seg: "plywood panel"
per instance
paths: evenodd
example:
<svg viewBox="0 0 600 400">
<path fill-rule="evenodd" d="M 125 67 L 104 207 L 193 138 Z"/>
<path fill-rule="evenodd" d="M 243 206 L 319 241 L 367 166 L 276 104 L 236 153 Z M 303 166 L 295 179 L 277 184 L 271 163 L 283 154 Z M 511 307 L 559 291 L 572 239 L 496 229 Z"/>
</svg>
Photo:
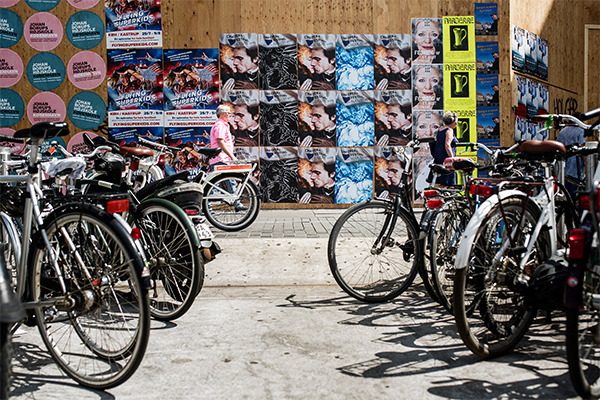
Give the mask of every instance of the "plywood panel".
<svg viewBox="0 0 600 400">
<path fill-rule="evenodd" d="M 597 50 L 600 49 L 600 25 L 594 25 L 598 28 L 588 30 L 588 48 L 589 50 L 587 64 L 588 62 L 587 89 L 587 103 L 583 106 L 587 106 L 584 111 L 600 108 L 600 55 Z"/>
</svg>

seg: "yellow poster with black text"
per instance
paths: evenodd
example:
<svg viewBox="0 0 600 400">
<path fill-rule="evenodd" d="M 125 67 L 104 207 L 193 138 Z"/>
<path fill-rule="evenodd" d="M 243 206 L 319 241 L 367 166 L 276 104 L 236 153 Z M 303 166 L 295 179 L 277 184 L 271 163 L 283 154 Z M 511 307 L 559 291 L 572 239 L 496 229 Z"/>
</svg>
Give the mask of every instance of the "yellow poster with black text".
<svg viewBox="0 0 600 400">
<path fill-rule="evenodd" d="M 455 63 L 476 62 L 475 28 L 475 23 L 474 16 L 449 16 L 443 18 L 443 51 L 445 63 Z"/>
<path fill-rule="evenodd" d="M 476 110 L 476 63 L 444 63 L 444 110 L 453 109 Z"/>
<path fill-rule="evenodd" d="M 454 132 L 456 138 L 458 139 L 459 143 L 456 148 L 456 156 L 470 158 L 476 163 L 478 162 L 477 157 L 477 149 L 475 148 L 474 150 L 470 147 L 459 145 L 462 143 L 477 143 L 477 113 L 476 109 L 446 109 L 446 112 L 456 112 L 458 115 L 458 120 Z M 457 174 L 458 178 L 457 183 L 462 184 L 461 174 Z"/>
</svg>

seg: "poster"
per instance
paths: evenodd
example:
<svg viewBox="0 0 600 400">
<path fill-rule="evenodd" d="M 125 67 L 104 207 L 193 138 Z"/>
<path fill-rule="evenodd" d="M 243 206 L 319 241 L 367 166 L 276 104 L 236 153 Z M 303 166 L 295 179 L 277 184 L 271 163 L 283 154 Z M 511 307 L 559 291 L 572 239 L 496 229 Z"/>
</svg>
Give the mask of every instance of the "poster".
<svg viewBox="0 0 600 400">
<path fill-rule="evenodd" d="M 360 202 L 371 200 L 373 195 L 373 148 L 338 148 L 336 154 L 336 160 L 335 175 L 336 179 L 335 190 L 335 204 L 354 204 Z"/>
<path fill-rule="evenodd" d="M 297 44 L 296 35 L 290 34 L 259 34 L 259 59 L 260 81 L 260 88 L 266 90 L 296 90 L 298 77 Z"/>
<path fill-rule="evenodd" d="M 261 141 L 260 145 L 265 146 L 298 146 L 298 91 L 273 91 L 267 90 L 260 92 L 260 123 Z"/>
<path fill-rule="evenodd" d="M 103 58 L 95 52 L 89 51 L 82 51 L 75 54 L 69 61 L 67 68 L 67 75 L 71 83 L 78 88 L 84 90 L 91 90 L 103 83 L 106 75 L 106 65 Z"/>
<path fill-rule="evenodd" d="M 374 172 L 374 197 L 382 199 L 392 199 L 396 194 L 401 181 L 401 177 L 406 165 L 393 155 L 391 147 L 374 147 L 374 164 L 373 168 Z"/>
<path fill-rule="evenodd" d="M 537 104 L 538 110 L 538 114 L 548 114 L 550 105 L 549 104 L 549 89 L 548 85 L 542 83 L 538 83 L 538 99 Z"/>
<path fill-rule="evenodd" d="M 414 110 L 421 110 L 444 109 L 444 76 L 442 63 L 433 65 L 417 65 L 413 67 L 413 86 L 412 101 Z"/>
<path fill-rule="evenodd" d="M 98 15 L 90 11 L 79 11 L 71 16 L 67 22 L 65 29 L 66 34 L 69 41 L 72 45 L 82 50 L 88 50 L 93 48 L 100 44 L 104 38 L 105 33 L 104 22 Z"/>
<path fill-rule="evenodd" d="M 475 62 L 475 54 L 476 50 L 475 41 L 475 24 L 473 16 L 447 16 L 442 18 L 444 35 L 443 33 L 443 51 L 444 63 L 458 63 Z"/>
<path fill-rule="evenodd" d="M 43 91 L 50 91 L 59 87 L 65 79 L 66 69 L 64 64 L 60 57 L 50 52 L 42 52 L 34 55 L 30 60 L 27 66 L 26 71 L 29 82 L 37 89 Z"/>
<path fill-rule="evenodd" d="M 226 90 L 240 90 L 259 89 L 259 63 L 258 36 L 254 33 L 227 33 L 219 35 L 220 45 L 220 79 L 221 89 Z"/>
<path fill-rule="evenodd" d="M 63 122 L 67 114 L 67 110 L 64 102 L 61 97 L 52 92 L 40 92 L 32 97 L 27 106 L 27 115 L 31 125 L 41 122 Z"/>
<path fill-rule="evenodd" d="M 107 49 L 117 49 L 150 48 L 162 47 L 161 0 L 105 0 L 106 35 L 107 39 Z"/>
<path fill-rule="evenodd" d="M 374 95 L 373 91 L 338 91 L 336 104 L 337 136 L 337 147 L 366 147 L 374 145 Z"/>
<path fill-rule="evenodd" d="M 528 79 L 527 80 L 526 104 L 526 114 L 529 119 L 533 117 L 538 114 L 538 91 L 539 89 L 538 82 Z"/>
<path fill-rule="evenodd" d="M 165 143 L 171 146 L 177 147 L 189 142 L 193 143 L 197 146 L 210 146 L 210 132 L 211 128 L 207 127 L 196 127 L 182 128 L 176 127 L 178 128 L 165 128 Z M 153 139 L 158 140 L 158 137 Z"/>
<path fill-rule="evenodd" d="M 548 44 L 547 40 L 542 38 L 538 36 L 537 39 L 538 41 L 537 46 L 538 50 L 537 55 L 537 77 L 543 80 L 548 81 Z"/>
<path fill-rule="evenodd" d="M 40 51 L 49 51 L 55 49 L 61 42 L 64 34 L 63 30 L 63 26 L 60 20 L 53 14 L 45 12 L 39 12 L 28 18 L 24 26 L 23 32 L 27 43 L 34 49 Z"/>
<path fill-rule="evenodd" d="M 0 48 L 6 48 L 11 47 L 18 42 L 19 42 L 23 34 L 23 23 L 20 17 L 13 11 L 8 9 L 0 8 Z"/>
<path fill-rule="evenodd" d="M 499 74 L 499 53 L 498 42 L 478 42 L 476 46 L 476 54 L 477 74 Z"/>
<path fill-rule="evenodd" d="M 525 56 L 525 68 L 524 72 L 528 73 L 532 75 L 537 75 L 537 62 L 538 58 L 537 51 L 538 39 L 537 35 L 529 31 L 525 31 L 526 35 L 526 45 L 524 46 Z"/>
<path fill-rule="evenodd" d="M 24 71 L 24 67 L 22 59 L 17 53 L 10 49 L 0 48 L 0 87 L 10 87 L 16 84 L 21 78 Z"/>
<path fill-rule="evenodd" d="M 242 160 L 251 164 L 255 166 L 252 174 L 250 179 L 258 186 L 260 185 L 260 170 L 259 166 L 260 154 L 260 147 L 236 147 L 235 150 L 235 154 L 238 160 Z"/>
<path fill-rule="evenodd" d="M 307 90 L 322 91 L 336 89 L 336 39 L 335 35 L 326 35 L 313 34 L 309 35 L 298 35 L 298 89 L 303 91 Z"/>
<path fill-rule="evenodd" d="M 375 86 L 376 90 L 407 90 L 411 88 L 411 39 L 409 34 L 389 34 L 385 35 L 374 35 L 374 40 L 375 44 L 374 51 L 374 72 Z"/>
<path fill-rule="evenodd" d="M 91 130 L 96 128 L 104 122 L 107 112 L 107 108 L 104 99 L 94 92 L 88 91 L 82 91 L 74 95 L 69 102 L 67 109 L 67 111 L 70 122 L 80 129 L 85 130 Z"/>
<path fill-rule="evenodd" d="M 409 90 L 397 91 L 375 91 L 375 103 L 374 107 L 375 127 L 375 146 L 405 146 L 412 138 L 412 111 L 411 94 Z"/>
<path fill-rule="evenodd" d="M 260 142 L 260 120 L 259 91 L 245 90 L 241 91 L 222 91 L 222 104 L 229 104 L 234 112 L 230 119 L 230 123 L 234 126 L 232 133 L 235 137 L 235 146 L 250 147 L 258 146 Z"/>
<path fill-rule="evenodd" d="M 412 34 L 412 61 L 413 67 L 418 64 L 440 64 L 444 62 L 442 49 L 443 47 L 443 42 L 442 19 L 424 18 L 411 18 Z"/>
<path fill-rule="evenodd" d="M 155 141 L 162 141 L 162 127 L 130 127 L 126 128 L 109 128 L 109 140 L 113 141 L 121 145 L 138 142 L 136 135 L 140 136 L 148 140 Z"/>
<path fill-rule="evenodd" d="M 511 61 L 512 69 L 519 72 L 525 72 L 525 30 L 512 24 L 512 35 L 511 52 L 512 56 Z"/>
<path fill-rule="evenodd" d="M 435 137 L 439 128 L 443 125 L 443 110 L 431 110 L 427 111 L 413 111 L 413 135 L 419 138 L 431 137 Z M 430 157 L 429 146 L 424 146 L 415 154 L 424 157 Z"/>
<path fill-rule="evenodd" d="M 294 147 L 260 147 L 260 185 L 262 196 L 262 201 L 266 203 L 298 203 L 298 148 Z"/>
<path fill-rule="evenodd" d="M 374 90 L 374 70 L 373 35 L 343 35 L 337 35 L 336 44 L 336 74 L 337 90 Z"/>
<path fill-rule="evenodd" d="M 498 107 L 483 107 L 477 109 L 477 115 L 478 137 L 479 140 L 499 140 L 500 136 L 500 121 L 499 116 L 500 116 Z"/>
<path fill-rule="evenodd" d="M 475 3 L 475 35 L 497 35 L 498 31 L 498 3 Z"/>
<path fill-rule="evenodd" d="M 298 203 L 305 204 L 335 204 L 336 179 L 336 149 L 316 148 L 298 148 Z"/>
<path fill-rule="evenodd" d="M 124 127 L 152 127 L 163 126 L 163 82 L 162 49 L 135 49 L 131 50 L 109 50 L 107 66 L 109 127 L 113 128 Z"/>
<path fill-rule="evenodd" d="M 477 123 L 478 125 L 478 110 L 474 109 L 450 109 L 445 111 L 457 112 L 458 116 L 458 119 L 456 127 L 454 131 L 455 136 L 459 142 L 464 143 L 473 142 L 477 142 L 478 140 Z M 462 151 L 463 149 L 459 150 Z"/>
<path fill-rule="evenodd" d="M 4 88 L 0 88 L 0 127 L 10 127 L 18 123 L 24 115 L 25 109 L 23 100 L 19 94 L 11 89 Z"/>
<path fill-rule="evenodd" d="M 174 49 L 172 50 L 164 50 L 164 70 L 163 70 L 165 122 L 165 127 L 210 127 L 217 121 L 216 109 L 219 104 L 218 75 L 218 49 Z"/>
<path fill-rule="evenodd" d="M 298 91 L 298 117 L 299 147 L 337 147 L 337 142 L 336 125 L 337 127 L 336 110 L 337 91 Z"/>
<path fill-rule="evenodd" d="M 499 88 L 498 75 L 476 75 L 476 89 L 477 107 L 499 106 Z"/>
<path fill-rule="evenodd" d="M 477 82 L 476 63 L 446 63 L 444 66 L 444 109 L 475 109 L 477 101 Z"/>
</svg>

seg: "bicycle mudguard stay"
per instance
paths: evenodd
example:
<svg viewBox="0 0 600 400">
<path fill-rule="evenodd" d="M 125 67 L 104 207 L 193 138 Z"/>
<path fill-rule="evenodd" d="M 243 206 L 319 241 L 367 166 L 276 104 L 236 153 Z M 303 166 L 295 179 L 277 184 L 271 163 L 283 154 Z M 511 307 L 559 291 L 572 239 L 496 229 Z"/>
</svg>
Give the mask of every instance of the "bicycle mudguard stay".
<svg viewBox="0 0 600 400">
<path fill-rule="evenodd" d="M 503 190 L 496 195 L 494 195 L 482 203 L 472 216 L 465 230 L 461 239 L 461 243 L 456 256 L 455 265 L 455 269 L 463 269 L 468 266 L 472 245 L 478 230 L 486 217 L 493 207 L 497 205 L 500 201 L 512 196 L 520 197 L 524 199 L 528 196 L 519 190 L 509 189 L 511 190 Z M 530 204 L 538 206 L 532 200 Z"/>
<path fill-rule="evenodd" d="M 56 208 L 45 217 L 43 221 L 51 221 L 55 220 L 62 215 L 69 212 L 84 210 L 89 210 L 97 215 L 112 228 L 115 233 L 119 234 L 120 239 L 130 244 L 132 248 L 138 250 L 129 255 L 134 262 L 134 268 L 139 274 L 143 290 L 147 290 L 151 288 L 150 279 L 149 281 L 150 274 L 143 249 L 139 243 L 132 238 L 131 234 L 132 228 L 119 214 L 110 214 L 95 205 L 83 203 L 74 203 L 70 204 L 66 204 Z M 32 237 L 32 246 L 35 245 L 42 247 L 46 246 L 41 237 L 41 232 L 37 231 Z"/>
</svg>

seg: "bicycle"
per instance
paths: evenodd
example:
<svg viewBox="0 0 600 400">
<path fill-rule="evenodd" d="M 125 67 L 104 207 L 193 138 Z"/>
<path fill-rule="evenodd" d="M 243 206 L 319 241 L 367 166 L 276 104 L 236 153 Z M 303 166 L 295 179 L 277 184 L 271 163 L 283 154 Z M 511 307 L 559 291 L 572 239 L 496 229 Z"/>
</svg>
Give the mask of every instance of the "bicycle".
<svg viewBox="0 0 600 400">
<path fill-rule="evenodd" d="M 142 360 L 148 343 L 150 320 L 148 297 L 148 272 L 143 255 L 136 241 L 137 230 L 131 228 L 114 212 L 128 208 L 129 201 L 121 196 L 101 198 L 87 196 L 53 196 L 47 191 L 43 192 L 38 183 L 39 147 L 44 140 L 69 134 L 66 123 L 39 123 L 30 128 L 18 131 L 11 137 L 2 137 L 7 141 L 29 138 L 30 152 L 27 168 L 22 175 L 0 174 L 0 189 L 2 196 L 11 191 L 12 202 L 0 202 L 1 210 L 12 217 L 22 219 L 22 232 L 13 232 L 14 226 L 2 224 L 2 228 L 11 234 L 2 238 L 21 238 L 16 242 L 9 240 L 1 245 L 12 247 L 19 256 L 15 261 L 16 275 L 16 290 L 28 315 L 25 324 L 36 324 L 49 353 L 62 371 L 82 385 L 96 389 L 107 389 L 123 383 L 135 372 Z"/>
<path fill-rule="evenodd" d="M 193 178 L 192 182 L 199 185 L 198 189 L 202 195 L 201 206 L 197 204 L 185 204 L 181 205 L 187 210 L 194 210 L 202 213 L 211 224 L 221 230 L 230 232 L 244 229 L 251 225 L 256 219 L 260 210 L 261 199 L 259 189 L 251 178 L 257 166 L 244 161 L 231 161 L 224 165 L 215 166 L 211 172 L 206 164 L 200 171 L 198 175 Z M 149 141 L 137 135 L 139 144 L 161 152 L 182 150 L 178 148 Z M 221 150 L 195 146 L 194 150 L 210 159 L 219 154 Z"/>
<path fill-rule="evenodd" d="M 422 144 L 432 142 L 434 138 L 415 139 L 402 148 L 392 148 L 392 153 L 406 165 L 396 194 L 391 200 L 376 199 L 354 205 L 344 212 L 335 223 L 328 240 L 328 260 L 331 272 L 339 286 L 349 295 L 359 300 L 372 303 L 388 301 L 398 296 L 408 288 L 418 273 L 422 276 L 427 292 L 435 299 L 428 277 L 425 273 L 424 244 L 430 224 L 431 212 L 427 210 L 421 214 L 421 222 L 417 221 L 412 205 L 411 186 L 408 180 L 411 174 L 413 154 Z"/>
<path fill-rule="evenodd" d="M 552 176 L 551 164 L 558 160 L 563 160 L 566 154 L 565 146 L 555 141 L 525 141 L 519 143 L 519 158 L 541 164 L 545 172 L 539 177 L 518 177 L 506 180 L 493 188 L 492 194 L 475 212 L 465 230 L 456 256 L 453 301 L 454 316 L 461 339 L 472 352 L 481 357 L 488 358 L 499 356 L 510 351 L 526 333 L 535 315 L 536 309 L 526 304 L 525 294 L 535 269 L 557 252 L 559 239 L 565 232 L 557 232 L 557 228 L 565 226 L 568 232 L 578 221 L 571 213 L 574 206 L 565 207 L 564 224 L 557 223 L 555 198 L 559 195 L 570 202 L 570 198 L 563 185 Z"/>
</svg>

